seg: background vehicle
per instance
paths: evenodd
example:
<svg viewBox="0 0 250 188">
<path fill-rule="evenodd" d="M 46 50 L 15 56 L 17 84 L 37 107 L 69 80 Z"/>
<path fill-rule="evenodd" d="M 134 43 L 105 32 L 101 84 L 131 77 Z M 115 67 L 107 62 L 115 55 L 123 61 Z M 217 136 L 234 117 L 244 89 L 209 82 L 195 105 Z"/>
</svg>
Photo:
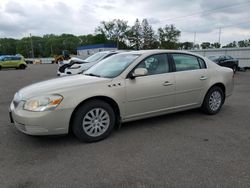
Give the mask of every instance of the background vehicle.
<svg viewBox="0 0 250 188">
<path fill-rule="evenodd" d="M 58 62 L 58 68 L 57 75 L 59 76 L 63 76 L 67 75 L 65 71 L 67 68 L 68 67 L 69 67 L 75 64 L 80 65 L 78 64 L 87 63 L 82 59 L 74 57 L 73 57 L 67 60 L 60 59 Z"/>
<path fill-rule="evenodd" d="M 104 59 L 111 56 L 116 54 L 122 51 L 103 51 L 92 55 L 85 59 L 81 61 L 77 60 L 78 61 L 73 61 L 69 63 L 67 64 L 69 65 L 65 65 L 64 70 L 61 68 L 58 73 L 60 75 L 69 75 L 80 74 L 84 72 L 84 71 L 88 69 L 92 66 Z"/>
<path fill-rule="evenodd" d="M 16 56 L 7 55 L 3 56 L 0 56 L 0 69 L 5 68 L 10 68 L 25 69 L 27 66 L 26 62 L 25 62 L 23 57 L 21 56 Z"/>
<path fill-rule="evenodd" d="M 34 61 L 30 60 L 25 59 L 26 64 L 33 64 L 33 62 Z"/>
<path fill-rule="evenodd" d="M 51 63 L 54 64 L 58 64 L 60 62 L 65 60 L 66 61 L 70 59 L 71 57 L 68 50 L 63 50 L 62 53 L 62 55 L 56 56 L 54 57 L 54 61 L 53 59 Z"/>
<path fill-rule="evenodd" d="M 233 89 L 233 71 L 227 68 L 219 66 L 209 60 L 197 55 L 191 53 L 180 51 L 158 50 L 147 50 L 145 51 L 134 51 L 122 53 L 112 56 L 100 62 L 86 71 L 82 74 L 50 80 L 31 85 L 22 89 L 15 95 L 10 107 L 11 111 L 10 116 L 18 129 L 25 133 L 33 135 L 66 134 L 71 130 L 80 140 L 91 142 L 97 141 L 106 138 L 112 131 L 115 125 L 125 122 L 191 109 L 201 107 L 204 112 L 211 115 L 218 113 L 224 103 L 226 97 L 231 96 Z"/>
<path fill-rule="evenodd" d="M 220 56 L 209 56 L 208 59 L 209 59 L 221 66 L 227 67 L 233 69 L 234 73 L 238 70 L 239 60 L 236 59 L 228 55 L 224 55 Z"/>
</svg>

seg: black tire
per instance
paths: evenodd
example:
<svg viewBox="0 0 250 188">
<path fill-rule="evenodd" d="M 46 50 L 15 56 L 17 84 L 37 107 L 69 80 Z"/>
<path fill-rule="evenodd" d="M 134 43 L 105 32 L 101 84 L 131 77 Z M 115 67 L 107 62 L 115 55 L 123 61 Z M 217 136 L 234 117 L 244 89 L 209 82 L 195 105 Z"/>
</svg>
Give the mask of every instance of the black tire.
<svg viewBox="0 0 250 188">
<path fill-rule="evenodd" d="M 26 68 L 27 67 L 23 64 L 22 63 L 19 67 L 19 69 L 23 69 L 22 70 Z"/>
<path fill-rule="evenodd" d="M 235 64 L 232 68 L 234 73 L 236 73 L 237 69 L 237 66 Z"/>
<path fill-rule="evenodd" d="M 0 71 L 2 69 L 1 65 L 0 67 Z"/>
<path fill-rule="evenodd" d="M 223 91 L 220 87 L 216 86 L 215 86 L 211 88 L 210 89 L 207 93 L 205 97 L 202 105 L 202 109 L 204 113 L 211 115 L 217 114 L 220 110 L 224 102 L 225 98 L 224 92 Z M 212 97 L 212 96 L 214 93 L 219 94 L 221 98 L 220 102 L 216 107 L 215 109 L 215 106 L 213 110 L 213 108 L 211 104 L 210 106 L 210 101 Z"/>
<path fill-rule="evenodd" d="M 96 142 L 101 140 L 109 136 L 111 133 L 115 125 L 115 119 L 116 119 L 114 111 L 112 107 L 107 103 L 101 100 L 93 100 L 89 101 L 80 106 L 74 114 L 72 124 L 72 129 L 73 133 L 79 140 L 87 142 Z M 102 134 L 97 136 L 93 136 L 89 135 L 83 127 L 83 121 L 84 119 L 91 110 L 98 109 L 96 108 L 106 111 L 109 117 L 109 125 L 108 125 L 106 130 Z M 98 130 L 101 130 L 99 126 Z M 90 129 L 92 128 L 88 128 L 86 129 Z"/>
</svg>

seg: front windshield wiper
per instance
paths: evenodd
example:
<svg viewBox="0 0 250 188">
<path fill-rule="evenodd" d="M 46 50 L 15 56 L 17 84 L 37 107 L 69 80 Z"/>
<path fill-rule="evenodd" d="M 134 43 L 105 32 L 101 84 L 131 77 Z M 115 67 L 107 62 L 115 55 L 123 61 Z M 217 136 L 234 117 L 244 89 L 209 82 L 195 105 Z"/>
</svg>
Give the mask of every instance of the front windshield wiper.
<svg viewBox="0 0 250 188">
<path fill-rule="evenodd" d="M 91 76 L 100 77 L 102 76 L 96 74 L 90 73 L 88 73 L 83 75 Z"/>
</svg>

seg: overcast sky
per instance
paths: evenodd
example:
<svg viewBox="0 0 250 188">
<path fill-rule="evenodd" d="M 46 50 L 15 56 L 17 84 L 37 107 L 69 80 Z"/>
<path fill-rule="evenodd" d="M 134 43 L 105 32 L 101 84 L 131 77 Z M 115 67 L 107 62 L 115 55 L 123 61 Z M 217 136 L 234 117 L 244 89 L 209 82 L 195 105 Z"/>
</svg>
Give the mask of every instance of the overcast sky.
<svg viewBox="0 0 250 188">
<path fill-rule="evenodd" d="M 221 43 L 225 44 L 234 40 L 250 39 L 250 0 L 158 0 L 99 0 L 44 0 L 0 0 L 0 37 L 4 37 L 21 38 L 30 34 L 42 36 L 42 35 L 51 33 L 56 34 L 69 33 L 79 35 L 94 33 L 95 29 L 102 20 L 108 21 L 114 19 L 120 19 L 127 20 L 130 26 L 134 23 L 136 18 L 142 19 L 147 18 L 155 30 L 159 27 L 162 27 L 167 24 L 173 24 L 182 32 L 180 41 L 194 41 L 194 34 L 196 31 L 196 42 L 199 43 L 205 41 L 214 42 L 218 42 L 219 38 L 219 27 L 221 27 Z"/>
</svg>

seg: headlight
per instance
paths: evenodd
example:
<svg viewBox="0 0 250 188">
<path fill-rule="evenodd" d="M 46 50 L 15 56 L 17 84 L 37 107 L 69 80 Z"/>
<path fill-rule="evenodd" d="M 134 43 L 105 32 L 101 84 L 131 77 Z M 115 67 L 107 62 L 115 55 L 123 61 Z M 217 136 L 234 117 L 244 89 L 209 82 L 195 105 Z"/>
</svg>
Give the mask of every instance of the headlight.
<svg viewBox="0 0 250 188">
<path fill-rule="evenodd" d="M 39 112 L 43 111 L 52 110 L 56 108 L 61 102 L 63 99 L 63 97 L 59 95 L 49 95 L 45 96 L 35 97 L 27 100 L 24 105 L 24 110 Z"/>
</svg>

